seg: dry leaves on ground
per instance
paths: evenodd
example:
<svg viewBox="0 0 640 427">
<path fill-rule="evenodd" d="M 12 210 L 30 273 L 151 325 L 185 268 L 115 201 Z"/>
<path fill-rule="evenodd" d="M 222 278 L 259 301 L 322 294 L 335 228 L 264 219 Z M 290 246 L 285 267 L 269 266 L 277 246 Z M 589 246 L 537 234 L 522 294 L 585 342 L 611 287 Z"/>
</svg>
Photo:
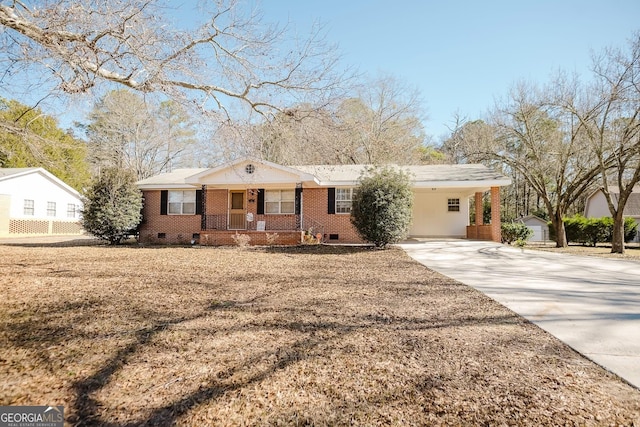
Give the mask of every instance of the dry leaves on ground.
<svg viewBox="0 0 640 427">
<path fill-rule="evenodd" d="M 68 425 L 397 425 L 640 425 L 640 392 L 568 348 L 551 336 L 480 293 L 420 266 L 399 249 L 383 251 L 354 247 L 253 248 L 249 249 L 156 247 L 152 248 L 92 246 L 74 247 L 36 247 L 0 246 L 0 405 L 62 404 Z"/>
</svg>

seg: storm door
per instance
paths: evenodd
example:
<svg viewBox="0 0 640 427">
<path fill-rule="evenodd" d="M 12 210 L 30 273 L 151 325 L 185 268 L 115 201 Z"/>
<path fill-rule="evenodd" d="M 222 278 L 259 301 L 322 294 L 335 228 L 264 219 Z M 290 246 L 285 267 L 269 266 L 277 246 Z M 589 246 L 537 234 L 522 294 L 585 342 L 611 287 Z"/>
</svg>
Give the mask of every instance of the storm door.
<svg viewBox="0 0 640 427">
<path fill-rule="evenodd" d="M 235 191 L 230 191 L 229 204 L 229 224 L 228 229 L 233 230 L 246 230 L 246 193 L 244 190 L 240 191 Z"/>
</svg>

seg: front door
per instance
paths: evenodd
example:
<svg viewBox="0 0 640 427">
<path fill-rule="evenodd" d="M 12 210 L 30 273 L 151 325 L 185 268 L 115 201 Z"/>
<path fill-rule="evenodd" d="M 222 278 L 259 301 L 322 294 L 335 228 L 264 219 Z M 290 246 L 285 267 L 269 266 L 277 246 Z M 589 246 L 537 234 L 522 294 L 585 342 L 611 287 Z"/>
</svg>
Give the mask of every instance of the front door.
<svg viewBox="0 0 640 427">
<path fill-rule="evenodd" d="M 233 230 L 246 230 L 246 194 L 244 190 L 238 191 L 230 191 L 229 208 L 229 224 L 228 229 Z"/>
</svg>

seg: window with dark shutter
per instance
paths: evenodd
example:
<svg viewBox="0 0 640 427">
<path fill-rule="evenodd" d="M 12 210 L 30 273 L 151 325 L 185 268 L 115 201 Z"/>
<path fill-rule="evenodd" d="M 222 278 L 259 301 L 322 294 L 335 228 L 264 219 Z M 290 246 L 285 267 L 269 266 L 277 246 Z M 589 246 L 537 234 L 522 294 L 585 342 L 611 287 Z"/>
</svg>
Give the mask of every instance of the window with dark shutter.
<svg viewBox="0 0 640 427">
<path fill-rule="evenodd" d="M 201 215 L 203 210 L 202 208 L 202 204 L 203 198 L 202 199 L 203 191 L 201 190 L 196 190 L 196 199 L 195 214 L 197 215 Z"/>
<path fill-rule="evenodd" d="M 257 200 L 258 205 L 257 206 L 257 214 L 260 215 L 264 214 L 265 196 L 265 190 L 263 189 L 258 189 Z"/>
<path fill-rule="evenodd" d="M 168 197 L 168 190 L 163 190 L 161 191 L 160 214 L 163 215 L 167 215 Z"/>
<path fill-rule="evenodd" d="M 301 202 L 302 188 L 296 188 L 295 193 L 295 214 L 300 216 L 301 212 Z"/>
<path fill-rule="evenodd" d="M 335 214 L 335 188 L 328 188 L 328 214 Z"/>
</svg>

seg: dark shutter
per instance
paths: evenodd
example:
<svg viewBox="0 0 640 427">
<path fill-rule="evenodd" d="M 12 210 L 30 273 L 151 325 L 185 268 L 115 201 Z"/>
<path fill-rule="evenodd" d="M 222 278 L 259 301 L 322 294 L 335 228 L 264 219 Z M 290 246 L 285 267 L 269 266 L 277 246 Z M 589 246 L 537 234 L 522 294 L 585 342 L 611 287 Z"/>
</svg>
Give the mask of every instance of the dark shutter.
<svg viewBox="0 0 640 427">
<path fill-rule="evenodd" d="M 163 190 L 161 191 L 160 214 L 163 215 L 167 215 L 168 201 L 168 190 Z"/>
<path fill-rule="evenodd" d="M 295 191 L 295 214 L 300 216 L 301 212 L 301 202 L 302 188 L 296 188 Z"/>
<path fill-rule="evenodd" d="M 335 188 L 328 188 L 328 214 L 335 214 Z"/>
<path fill-rule="evenodd" d="M 203 210 L 202 207 L 202 203 L 203 199 L 202 197 L 203 191 L 201 190 L 196 190 L 196 203 L 195 214 L 197 215 L 201 215 Z"/>
<path fill-rule="evenodd" d="M 265 210 L 264 208 L 265 200 L 265 190 L 263 189 L 258 189 L 257 200 L 258 205 L 257 206 L 257 214 L 260 215 L 264 214 Z"/>
</svg>

